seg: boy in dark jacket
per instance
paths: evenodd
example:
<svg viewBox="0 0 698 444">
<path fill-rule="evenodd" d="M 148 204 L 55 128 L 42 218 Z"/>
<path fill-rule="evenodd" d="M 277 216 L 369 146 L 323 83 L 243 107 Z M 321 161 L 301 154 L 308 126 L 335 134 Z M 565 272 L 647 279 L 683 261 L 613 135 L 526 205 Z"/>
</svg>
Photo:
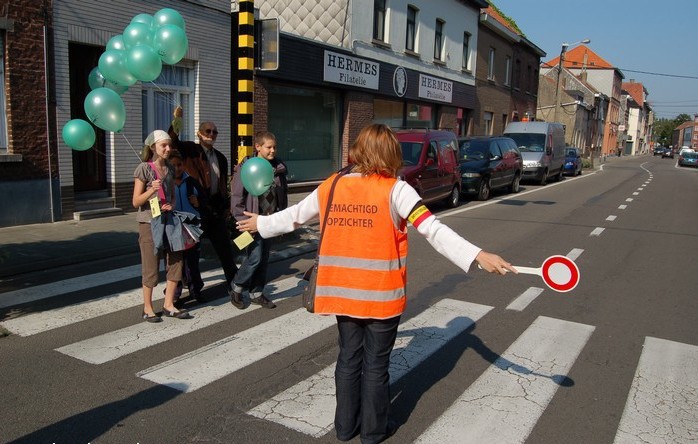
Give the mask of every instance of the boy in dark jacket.
<svg viewBox="0 0 698 444">
<path fill-rule="evenodd" d="M 243 211 L 267 215 L 285 209 L 288 205 L 287 182 L 287 169 L 285 164 L 276 157 L 276 138 L 272 132 L 263 131 L 255 134 L 255 155 L 269 161 L 274 169 L 274 180 L 270 188 L 260 196 L 255 196 L 247 192 L 242 184 L 240 172 L 245 160 L 235 167 L 231 190 L 231 212 L 236 221 L 248 219 L 244 216 Z M 273 309 L 277 306 L 262 293 L 267 281 L 267 269 L 270 247 L 270 240 L 262 238 L 255 232 L 252 243 L 246 249 L 246 256 L 232 283 L 231 303 L 240 310 L 246 307 L 241 292 L 248 289 L 251 303 L 258 304 L 265 308 Z"/>
</svg>

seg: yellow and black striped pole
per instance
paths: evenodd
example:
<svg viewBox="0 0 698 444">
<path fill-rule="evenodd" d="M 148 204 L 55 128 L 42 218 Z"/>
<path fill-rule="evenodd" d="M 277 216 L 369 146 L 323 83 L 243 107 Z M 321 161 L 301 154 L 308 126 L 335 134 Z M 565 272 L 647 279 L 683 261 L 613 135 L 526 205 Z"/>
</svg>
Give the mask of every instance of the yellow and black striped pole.
<svg viewBox="0 0 698 444">
<path fill-rule="evenodd" d="M 253 127 L 254 105 L 253 99 L 254 91 L 254 0 L 239 0 L 238 29 L 238 83 L 237 121 L 238 151 L 237 160 L 238 164 L 247 156 L 253 155 Z"/>
</svg>

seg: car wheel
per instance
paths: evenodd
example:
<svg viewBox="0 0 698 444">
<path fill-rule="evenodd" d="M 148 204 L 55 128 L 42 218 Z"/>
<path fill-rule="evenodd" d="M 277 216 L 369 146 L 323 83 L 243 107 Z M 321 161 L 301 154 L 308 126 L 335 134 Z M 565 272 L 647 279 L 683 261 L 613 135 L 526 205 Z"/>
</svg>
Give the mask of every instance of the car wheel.
<svg viewBox="0 0 698 444">
<path fill-rule="evenodd" d="M 454 208 L 458 206 L 459 205 L 460 197 L 460 192 L 457 186 L 454 186 L 451 192 L 445 202 L 448 207 L 450 208 Z"/>
<path fill-rule="evenodd" d="M 563 179 L 563 169 L 561 168 L 559 172 L 555 177 L 555 181 L 558 182 L 562 181 Z"/>
<path fill-rule="evenodd" d="M 477 199 L 481 201 L 485 201 L 489 199 L 491 189 L 490 186 L 490 182 L 489 178 L 483 178 L 480 183 L 480 185 L 478 190 Z"/>
<path fill-rule="evenodd" d="M 541 186 L 546 185 L 547 182 L 548 172 L 549 171 L 545 170 L 539 182 L 539 183 Z"/>
<path fill-rule="evenodd" d="M 521 177 L 519 173 L 516 173 L 513 180 L 511 185 L 510 188 L 511 193 L 518 193 L 520 190 L 520 183 Z"/>
</svg>

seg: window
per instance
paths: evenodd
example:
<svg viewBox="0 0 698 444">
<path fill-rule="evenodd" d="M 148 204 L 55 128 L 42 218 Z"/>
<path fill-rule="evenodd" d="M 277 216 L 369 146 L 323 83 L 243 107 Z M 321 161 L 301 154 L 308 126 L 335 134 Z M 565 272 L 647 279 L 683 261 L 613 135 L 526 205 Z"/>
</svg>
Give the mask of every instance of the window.
<svg viewBox="0 0 698 444">
<path fill-rule="evenodd" d="M 528 65 L 527 68 L 526 90 L 526 92 L 531 92 L 532 90 L 533 79 L 532 76 L 532 69 L 531 65 Z"/>
<path fill-rule="evenodd" d="M 484 112 L 483 116 L 484 124 L 484 134 L 487 135 L 492 135 L 493 127 L 493 113 L 491 112 Z"/>
<path fill-rule="evenodd" d="M 504 85 L 509 86 L 510 86 L 511 82 L 511 57 L 507 56 L 505 60 L 505 70 Z"/>
<path fill-rule="evenodd" d="M 513 85 L 514 89 L 518 90 L 520 89 L 521 81 L 521 62 L 518 58 L 515 63 L 515 66 L 513 80 L 514 84 Z"/>
<path fill-rule="evenodd" d="M 489 56 L 488 63 L 489 61 L 488 70 L 488 74 L 487 78 L 490 80 L 494 80 L 495 78 L 495 65 L 494 67 L 495 61 L 495 50 L 494 48 L 490 48 L 489 52 Z"/>
<path fill-rule="evenodd" d="M 440 19 L 437 19 L 435 25 L 434 53 L 434 60 L 442 60 L 443 40 L 443 33 L 444 21 Z"/>
<path fill-rule="evenodd" d="M 414 6 L 408 6 L 407 17 L 406 37 L 405 48 L 409 51 L 416 52 L 416 48 L 415 44 L 416 36 L 417 10 Z"/>
<path fill-rule="evenodd" d="M 508 114 L 502 114 L 502 122 L 501 133 L 504 133 L 504 131 L 508 123 Z"/>
<path fill-rule="evenodd" d="M 180 65 L 175 66 L 163 65 L 163 69 L 160 75 L 153 83 L 142 82 L 142 133 L 144 140 L 150 132 L 156 129 L 168 129 L 172 120 L 174 108 L 178 105 L 183 108 L 182 127 L 181 133 L 179 136 L 181 140 L 193 140 L 193 112 L 194 70 Z"/>
<path fill-rule="evenodd" d="M 5 46 L 4 41 L 5 40 L 4 31 L 0 31 L 0 153 L 6 153 L 8 148 L 7 122 L 6 115 L 5 79 L 4 74 L 4 50 Z"/>
<path fill-rule="evenodd" d="M 466 70 L 470 70 L 469 61 L 470 60 L 469 53 L 469 45 L 470 35 L 468 32 L 464 32 L 463 41 L 462 65 L 462 69 Z"/>
<path fill-rule="evenodd" d="M 385 31 L 386 9 L 386 0 L 374 0 L 374 9 L 373 32 L 373 39 L 383 41 L 385 41 Z"/>
</svg>

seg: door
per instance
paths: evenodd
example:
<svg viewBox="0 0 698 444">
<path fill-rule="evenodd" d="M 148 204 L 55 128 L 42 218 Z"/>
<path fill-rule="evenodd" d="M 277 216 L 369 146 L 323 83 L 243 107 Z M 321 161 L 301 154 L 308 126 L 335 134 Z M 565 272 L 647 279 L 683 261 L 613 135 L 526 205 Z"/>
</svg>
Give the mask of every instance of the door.
<svg viewBox="0 0 698 444">
<path fill-rule="evenodd" d="M 497 140 L 489 141 L 489 154 L 491 174 L 490 185 L 492 189 L 501 187 L 505 180 L 506 172 L 505 163 L 503 159 L 503 153 L 499 146 Z"/>
<path fill-rule="evenodd" d="M 73 182 L 76 198 L 79 193 L 105 191 L 105 197 L 107 185 L 106 178 L 105 131 L 95 127 L 96 138 L 95 147 L 85 151 L 78 151 L 72 150 Z M 103 47 L 80 44 L 70 43 L 69 48 L 70 103 L 71 107 L 71 119 L 82 119 L 88 121 L 84 109 L 84 99 L 91 90 L 88 81 L 89 74 L 93 68 L 97 66 L 100 55 L 105 51 Z"/>
<path fill-rule="evenodd" d="M 436 141 L 432 140 L 427 147 L 426 155 L 424 163 L 424 168 L 421 177 L 421 181 L 423 189 L 423 199 L 429 201 L 439 197 L 442 193 L 441 189 L 442 175 L 439 165 L 440 163 L 439 159 L 438 146 Z"/>
</svg>

